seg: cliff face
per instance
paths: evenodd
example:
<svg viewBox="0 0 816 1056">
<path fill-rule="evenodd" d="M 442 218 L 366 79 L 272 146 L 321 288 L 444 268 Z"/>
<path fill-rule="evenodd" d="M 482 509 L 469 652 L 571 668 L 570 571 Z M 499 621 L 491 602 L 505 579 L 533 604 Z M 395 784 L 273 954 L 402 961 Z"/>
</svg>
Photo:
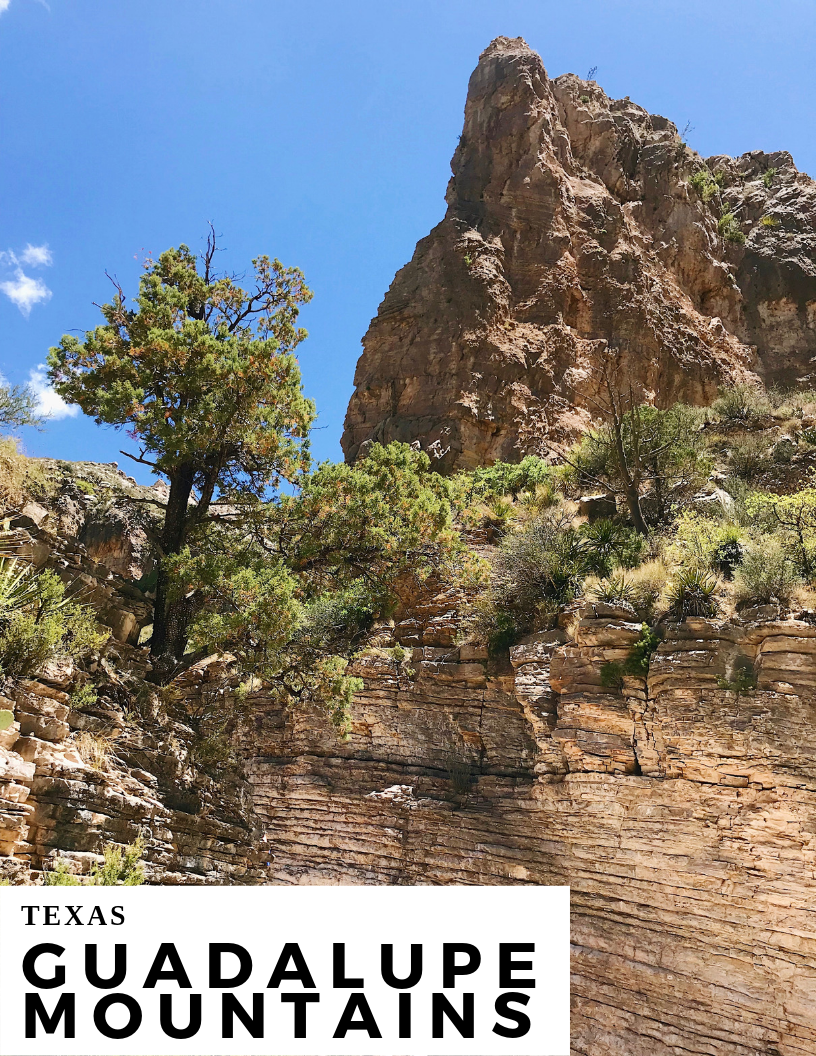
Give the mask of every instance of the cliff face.
<svg viewBox="0 0 816 1056">
<path fill-rule="evenodd" d="M 588 604 L 570 613 L 570 627 L 540 634 L 511 650 L 512 667 L 488 662 L 480 650 L 452 645 L 454 616 L 449 595 L 423 604 L 423 618 L 397 623 L 393 638 L 415 647 L 412 671 L 377 650 L 359 665 L 367 686 L 355 702 L 353 740 L 340 747 L 318 717 L 304 712 L 285 713 L 257 698 L 255 736 L 248 771 L 271 854 L 270 880 L 275 883 L 464 884 L 570 884 L 572 891 L 572 1053 L 584 1056 L 810 1056 L 816 1049 L 816 726 L 816 627 L 813 617 L 722 622 L 697 619 L 670 626 L 646 679 L 627 678 L 621 692 L 601 687 L 601 663 L 625 657 L 641 628 L 627 610 Z M 753 663 L 759 679 L 756 691 L 740 694 L 717 687 L 738 654 Z"/>
<path fill-rule="evenodd" d="M 597 365 L 608 358 L 619 381 L 659 405 L 709 402 L 720 384 L 748 376 L 786 384 L 811 376 L 816 344 L 816 187 L 785 152 L 702 159 L 684 145 L 674 125 L 627 100 L 610 100 L 597 85 L 568 74 L 550 81 L 540 58 L 520 39 L 497 38 L 483 54 L 469 84 L 463 132 L 453 159 L 446 217 L 417 247 L 412 260 L 396 276 L 364 338 L 342 443 L 348 461 L 355 459 L 366 441 L 418 441 L 448 469 L 516 459 L 548 434 L 554 439 L 574 433 L 587 421 L 598 382 Z M 723 176 L 709 199 L 688 181 L 704 165 Z M 745 243 L 725 239 L 718 230 L 723 212 L 733 212 L 732 235 Z"/>
</svg>

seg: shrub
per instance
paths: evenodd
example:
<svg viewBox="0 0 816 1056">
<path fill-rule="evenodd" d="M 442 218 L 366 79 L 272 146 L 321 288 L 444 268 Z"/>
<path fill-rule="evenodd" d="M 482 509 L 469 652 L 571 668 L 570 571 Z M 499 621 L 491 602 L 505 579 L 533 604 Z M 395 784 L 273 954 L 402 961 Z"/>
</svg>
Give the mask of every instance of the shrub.
<svg viewBox="0 0 816 1056">
<path fill-rule="evenodd" d="M 669 582 L 669 572 L 662 558 L 656 558 L 646 562 L 629 573 L 629 583 L 633 596 L 632 605 L 642 618 L 648 620 L 652 619 Z"/>
<path fill-rule="evenodd" d="M 678 519 L 676 532 L 672 548 L 675 556 L 684 567 L 696 567 L 708 571 L 724 571 L 724 566 L 733 566 L 739 559 L 741 541 L 745 532 L 738 526 L 730 523 L 713 520 L 695 511 L 684 511 Z"/>
<path fill-rule="evenodd" d="M 765 214 L 760 218 L 760 223 L 763 227 L 770 228 L 777 228 L 780 224 L 779 219 L 769 214 Z"/>
<path fill-rule="evenodd" d="M 632 529 L 607 519 L 600 519 L 593 523 L 582 526 L 580 533 L 585 542 L 587 555 L 587 568 L 600 576 L 608 576 L 615 567 L 632 568 L 638 565 L 646 545 L 644 538 Z"/>
<path fill-rule="evenodd" d="M 28 460 L 20 453 L 18 442 L 10 438 L 0 438 L 0 508 L 7 510 L 22 505 L 25 491 L 25 484 L 28 472 Z"/>
<path fill-rule="evenodd" d="M 725 677 L 718 677 L 717 682 L 718 687 L 734 692 L 737 697 L 756 688 L 757 678 L 754 666 L 748 657 L 738 655 L 735 659 Z"/>
<path fill-rule="evenodd" d="M 698 566 L 679 570 L 667 591 L 668 614 L 675 622 L 680 622 L 689 616 L 712 618 L 717 615 L 719 608 L 715 594 L 718 585 L 716 577 Z"/>
<path fill-rule="evenodd" d="M 602 685 L 606 688 L 622 689 L 624 675 L 644 678 L 648 673 L 652 655 L 660 644 L 661 638 L 647 623 L 643 623 L 640 635 L 627 657 L 622 663 L 616 662 L 608 662 L 603 664 L 600 672 Z"/>
<path fill-rule="evenodd" d="M 0 558 L 0 669 L 6 676 L 25 676 L 34 672 L 51 658 L 58 655 L 79 656 L 102 645 L 108 636 L 97 625 L 90 609 L 73 598 L 67 597 L 64 584 L 53 571 L 37 572 L 18 560 Z"/>
<path fill-rule="evenodd" d="M 623 574 L 612 574 L 598 582 L 591 590 L 591 596 L 597 601 L 613 605 L 620 604 L 634 605 L 635 597 L 634 590 Z"/>
<path fill-rule="evenodd" d="M 775 534 L 784 547 L 786 556 L 795 563 L 795 567 L 810 580 L 816 575 L 816 488 L 809 487 L 789 495 L 779 495 L 763 492 L 752 493 L 746 501 L 746 513 L 759 526 Z"/>
<path fill-rule="evenodd" d="M 585 95 L 580 95 L 579 98 L 580 102 L 584 104 L 588 104 L 590 102 L 590 98 L 589 96 L 584 94 Z"/>
<path fill-rule="evenodd" d="M 776 167 L 770 167 L 763 173 L 762 182 L 766 188 L 770 189 L 777 171 Z"/>
<path fill-rule="evenodd" d="M 76 735 L 73 741 L 73 745 L 79 755 L 86 764 L 93 769 L 99 771 L 104 770 L 108 765 L 111 748 L 111 739 L 89 731 L 82 731 Z"/>
<path fill-rule="evenodd" d="M 587 571 L 586 548 L 579 532 L 572 526 L 568 515 L 548 511 L 502 539 L 495 558 L 489 585 L 477 598 L 471 613 L 470 630 L 477 639 L 487 642 L 494 651 L 504 648 L 522 635 L 537 629 L 547 622 L 560 603 L 571 600 L 576 594 Z"/>
<path fill-rule="evenodd" d="M 767 439 L 761 435 L 748 435 L 734 438 L 728 454 L 728 462 L 733 472 L 742 479 L 749 480 L 770 469 L 772 460 Z"/>
<path fill-rule="evenodd" d="M 739 222 L 733 212 L 725 211 L 718 221 L 717 228 L 719 235 L 726 241 L 737 244 L 745 244 L 746 238 L 739 225 Z"/>
<path fill-rule="evenodd" d="M 113 844 L 106 844 L 103 849 L 103 860 L 101 864 L 95 864 L 88 880 L 83 880 L 71 873 L 65 860 L 61 858 L 57 859 L 55 866 L 44 874 L 44 884 L 48 886 L 137 886 L 142 884 L 145 878 L 141 860 L 146 846 L 140 836 L 133 844 L 123 847 Z"/>
<path fill-rule="evenodd" d="M 721 421 L 732 423 L 752 423 L 769 416 L 771 409 L 770 403 L 765 393 L 756 386 L 746 383 L 738 383 L 732 386 L 720 388 L 718 398 L 712 405 L 712 410 Z"/>
<path fill-rule="evenodd" d="M 689 182 L 700 195 L 704 203 L 708 203 L 715 197 L 719 196 L 722 187 L 724 182 L 724 174 L 720 171 L 714 174 L 705 168 L 701 168 L 690 177 Z"/>
<path fill-rule="evenodd" d="M 765 605 L 777 602 L 789 606 L 802 582 L 782 540 L 773 536 L 764 536 L 758 541 L 747 546 L 740 566 L 736 573 L 734 595 L 738 608 L 754 605 Z"/>
<path fill-rule="evenodd" d="M 56 862 L 54 868 L 44 873 L 43 881 L 46 886 L 81 886 L 82 881 L 69 870 L 67 862 L 60 857 Z"/>
</svg>

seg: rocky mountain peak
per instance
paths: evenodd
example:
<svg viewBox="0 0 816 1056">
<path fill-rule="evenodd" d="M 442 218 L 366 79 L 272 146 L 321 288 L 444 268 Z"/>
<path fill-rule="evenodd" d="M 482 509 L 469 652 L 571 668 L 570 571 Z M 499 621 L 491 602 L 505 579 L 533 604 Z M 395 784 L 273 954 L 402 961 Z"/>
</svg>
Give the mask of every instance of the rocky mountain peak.
<svg viewBox="0 0 816 1056">
<path fill-rule="evenodd" d="M 411 261 L 398 272 L 365 336 L 343 438 L 345 456 L 352 461 L 368 441 L 417 441 L 446 469 L 516 459 L 548 442 L 575 435 L 590 420 L 601 363 L 648 402 L 706 404 L 721 385 L 749 378 L 784 384 L 810 379 L 816 347 L 816 273 L 814 235 L 816 190 L 785 151 L 702 158 L 685 144 L 671 120 L 650 113 L 629 99 L 611 100 L 596 83 L 568 74 L 550 80 L 539 55 L 520 38 L 499 37 L 483 52 L 469 83 L 462 134 L 453 158 L 444 220 L 418 244 Z"/>
</svg>

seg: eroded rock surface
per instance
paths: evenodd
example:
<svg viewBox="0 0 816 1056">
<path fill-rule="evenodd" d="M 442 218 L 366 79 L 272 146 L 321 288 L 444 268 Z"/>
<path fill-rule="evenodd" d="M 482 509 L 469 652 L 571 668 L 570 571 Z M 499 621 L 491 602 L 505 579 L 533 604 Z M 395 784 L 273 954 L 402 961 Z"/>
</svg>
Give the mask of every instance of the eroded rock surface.
<svg viewBox="0 0 816 1056">
<path fill-rule="evenodd" d="M 668 627 L 647 679 L 626 678 L 620 691 L 602 687 L 601 665 L 624 658 L 641 629 L 627 610 L 587 604 L 569 614 L 569 626 L 537 635 L 511 651 L 511 665 L 487 660 L 483 650 L 454 646 L 449 597 L 442 600 L 425 636 L 407 619 L 394 628 L 394 640 L 415 645 L 411 670 L 377 650 L 359 664 L 366 686 L 355 702 L 353 739 L 341 746 L 318 716 L 305 712 L 284 713 L 258 696 L 254 750 L 247 765 L 257 811 L 265 823 L 273 882 L 305 884 L 568 884 L 572 887 L 573 1053 L 583 1056 L 768 1056 L 810 1056 L 816 1049 L 816 630 L 811 616 L 755 622 L 692 620 Z M 746 694 L 723 688 L 738 655 L 755 667 L 759 686 Z"/>
<path fill-rule="evenodd" d="M 752 376 L 786 384 L 811 377 L 816 346 L 816 187 L 785 152 L 702 159 L 682 142 L 675 125 L 628 100 L 610 100 L 598 86 L 569 74 L 550 81 L 539 56 L 520 39 L 498 38 L 485 50 L 470 81 L 462 136 L 453 158 L 445 219 L 418 245 L 411 261 L 397 274 L 365 336 L 342 441 L 347 460 L 354 460 L 368 441 L 416 441 L 446 468 L 475 466 L 540 450 L 543 436 L 553 441 L 575 434 L 594 412 L 601 361 L 611 361 L 613 374 L 649 401 L 707 403 L 721 383 Z M 708 202 L 688 181 L 706 163 L 723 187 Z M 732 212 L 745 244 L 724 239 L 717 227 L 723 212 Z"/>
</svg>

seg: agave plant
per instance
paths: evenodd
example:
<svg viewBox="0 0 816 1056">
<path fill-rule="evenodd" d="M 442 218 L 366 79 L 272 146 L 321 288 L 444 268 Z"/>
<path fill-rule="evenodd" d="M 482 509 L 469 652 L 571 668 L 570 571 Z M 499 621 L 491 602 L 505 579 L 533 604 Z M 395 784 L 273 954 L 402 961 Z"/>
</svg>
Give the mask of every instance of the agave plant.
<svg viewBox="0 0 816 1056">
<path fill-rule="evenodd" d="M 668 613 L 677 623 L 689 616 L 694 616 L 711 618 L 718 614 L 719 607 L 715 594 L 718 583 L 717 578 L 705 569 L 696 566 L 684 569 L 678 572 L 667 593 L 667 600 L 669 604 Z"/>
</svg>

